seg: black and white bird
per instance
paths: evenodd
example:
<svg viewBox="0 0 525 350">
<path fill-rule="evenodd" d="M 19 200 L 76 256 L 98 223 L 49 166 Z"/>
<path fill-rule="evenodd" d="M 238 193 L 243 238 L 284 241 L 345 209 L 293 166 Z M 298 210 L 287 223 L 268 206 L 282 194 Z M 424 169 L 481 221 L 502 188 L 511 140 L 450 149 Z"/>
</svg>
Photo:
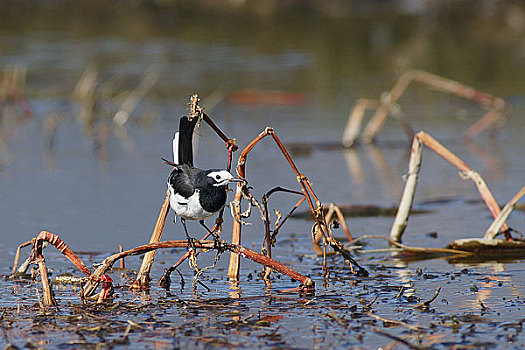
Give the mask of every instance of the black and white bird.
<svg viewBox="0 0 525 350">
<path fill-rule="evenodd" d="M 227 197 L 227 184 L 234 182 L 240 182 L 244 180 L 234 178 L 227 170 L 215 169 L 204 170 L 193 167 L 193 158 L 192 135 L 198 118 L 196 117 L 191 120 L 184 116 L 180 119 L 179 130 L 174 139 L 174 162 L 163 159 L 165 163 L 175 167 L 168 178 L 167 184 L 170 192 L 170 207 L 175 212 L 176 216 L 180 216 L 188 241 L 190 244 L 193 239 L 189 236 L 186 225 L 186 220 L 197 220 L 201 225 L 217 239 L 217 236 L 206 227 L 204 220 L 218 212 L 224 207 Z"/>
</svg>

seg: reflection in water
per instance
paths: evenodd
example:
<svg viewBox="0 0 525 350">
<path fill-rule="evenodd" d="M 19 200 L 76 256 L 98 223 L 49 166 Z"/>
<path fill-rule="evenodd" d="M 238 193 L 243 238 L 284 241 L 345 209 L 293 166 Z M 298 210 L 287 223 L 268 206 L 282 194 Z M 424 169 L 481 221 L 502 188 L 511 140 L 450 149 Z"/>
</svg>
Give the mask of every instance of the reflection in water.
<svg viewBox="0 0 525 350">
<path fill-rule="evenodd" d="M 347 166 L 350 173 L 352 177 L 353 183 L 356 185 L 360 185 L 364 183 L 364 175 L 362 165 L 359 157 L 358 152 L 355 148 L 351 148 L 344 151 L 344 155 Z"/>
<path fill-rule="evenodd" d="M 497 262 L 480 262 L 476 263 L 476 268 L 486 267 L 493 271 L 493 275 L 489 272 L 479 279 L 479 285 L 475 280 L 471 285 L 466 286 L 473 294 L 476 298 L 466 299 L 458 303 L 459 306 L 467 310 L 481 310 L 483 313 L 486 309 L 490 310 L 500 304 L 502 300 L 517 298 L 518 300 L 525 297 L 525 290 L 520 286 L 521 282 L 521 278 L 516 279 L 507 272 L 506 264 Z M 458 263 L 458 267 L 470 267 L 473 265 Z"/>
<path fill-rule="evenodd" d="M 367 153 L 371 159 L 380 176 L 381 187 L 383 188 L 383 192 L 389 193 L 395 197 L 400 197 L 401 191 L 399 187 L 393 179 L 401 179 L 401 174 L 396 173 L 389 165 L 385 156 L 381 149 L 375 145 L 371 144 L 370 145 L 366 145 L 365 149 Z"/>
<path fill-rule="evenodd" d="M 55 164 L 55 157 L 56 135 L 56 131 L 57 127 L 60 122 L 60 118 L 57 114 L 53 113 L 48 116 L 44 121 L 44 129 L 43 134 L 44 132 L 45 154 L 46 164 L 48 168 L 52 170 Z"/>
<path fill-rule="evenodd" d="M 229 291 L 230 298 L 235 299 L 242 297 L 241 296 L 241 291 L 240 283 L 239 281 L 231 280 L 230 281 L 230 293 Z"/>
<path fill-rule="evenodd" d="M 395 198 L 400 196 L 401 190 L 397 181 L 396 180 L 401 179 L 401 175 L 390 166 L 387 160 L 383 149 L 373 144 L 367 144 L 358 148 L 344 149 L 344 158 L 353 183 L 355 185 L 365 185 L 370 183 L 370 175 L 365 176 L 365 168 L 361 160 L 360 155 L 364 151 L 372 162 L 372 169 L 366 169 L 366 172 L 373 172 L 373 174 L 377 174 L 380 182 L 380 191 L 383 193 L 387 193 Z M 365 190 L 360 186 L 353 186 L 351 191 L 359 193 L 359 191 Z M 378 190 L 376 186 L 376 191 Z"/>
<path fill-rule="evenodd" d="M 397 268 L 394 271 L 396 275 L 399 280 L 399 284 L 404 287 L 402 295 L 407 298 L 415 295 L 414 282 L 414 272 L 408 269 L 408 262 L 397 259 L 393 259 L 393 266 Z"/>
</svg>

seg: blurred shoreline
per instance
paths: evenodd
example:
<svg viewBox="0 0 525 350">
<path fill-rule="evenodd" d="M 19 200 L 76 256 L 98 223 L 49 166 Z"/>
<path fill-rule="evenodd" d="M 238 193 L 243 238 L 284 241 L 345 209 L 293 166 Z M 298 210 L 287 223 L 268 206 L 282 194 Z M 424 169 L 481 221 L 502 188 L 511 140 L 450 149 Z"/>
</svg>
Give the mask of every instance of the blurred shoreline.
<svg viewBox="0 0 525 350">
<path fill-rule="evenodd" d="M 502 20 L 519 21 L 517 18 L 524 15 L 523 3 L 519 1 L 503 0 L 482 1 L 478 0 L 342 0 L 322 1 L 284 0 L 280 1 L 270 0 L 155 0 L 116 1 L 84 0 L 75 1 L 55 0 L 20 1 L 16 0 L 0 0 L 0 18 L 6 19 L 17 16 L 21 16 L 38 11 L 49 15 L 61 16 L 65 14 L 86 16 L 95 15 L 121 15 L 127 12 L 139 11 L 153 15 L 232 15 L 270 17 L 285 15 L 290 16 L 319 16 L 333 18 L 342 18 L 352 16 L 362 16 L 377 15 L 378 13 L 406 15 L 432 15 L 465 20 L 469 18 L 498 18 Z"/>
</svg>

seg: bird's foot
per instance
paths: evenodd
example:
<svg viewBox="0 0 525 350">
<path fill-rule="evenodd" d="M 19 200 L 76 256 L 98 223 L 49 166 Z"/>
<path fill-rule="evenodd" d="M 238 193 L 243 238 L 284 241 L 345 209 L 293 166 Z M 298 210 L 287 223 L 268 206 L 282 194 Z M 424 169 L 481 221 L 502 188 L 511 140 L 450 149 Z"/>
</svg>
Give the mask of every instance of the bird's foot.
<svg viewBox="0 0 525 350">
<path fill-rule="evenodd" d="M 217 251 L 222 251 L 222 241 L 220 240 L 220 236 L 218 234 L 212 233 L 212 234 L 214 241 L 214 249 L 219 250 Z"/>
<path fill-rule="evenodd" d="M 187 236 L 188 248 L 188 250 L 195 252 L 196 251 L 196 247 L 195 245 L 196 239 L 189 236 Z"/>
</svg>

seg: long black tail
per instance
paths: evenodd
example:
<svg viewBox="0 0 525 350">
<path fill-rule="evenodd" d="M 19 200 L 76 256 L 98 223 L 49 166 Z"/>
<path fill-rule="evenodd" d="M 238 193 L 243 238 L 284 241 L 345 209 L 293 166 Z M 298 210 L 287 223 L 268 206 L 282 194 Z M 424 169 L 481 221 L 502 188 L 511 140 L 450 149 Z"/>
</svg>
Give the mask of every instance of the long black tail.
<svg viewBox="0 0 525 350">
<path fill-rule="evenodd" d="M 194 129 L 197 123 L 199 118 L 193 118 L 190 121 L 187 116 L 180 117 L 179 128 L 178 153 L 178 163 L 193 166 L 193 146 L 192 142 Z"/>
</svg>

